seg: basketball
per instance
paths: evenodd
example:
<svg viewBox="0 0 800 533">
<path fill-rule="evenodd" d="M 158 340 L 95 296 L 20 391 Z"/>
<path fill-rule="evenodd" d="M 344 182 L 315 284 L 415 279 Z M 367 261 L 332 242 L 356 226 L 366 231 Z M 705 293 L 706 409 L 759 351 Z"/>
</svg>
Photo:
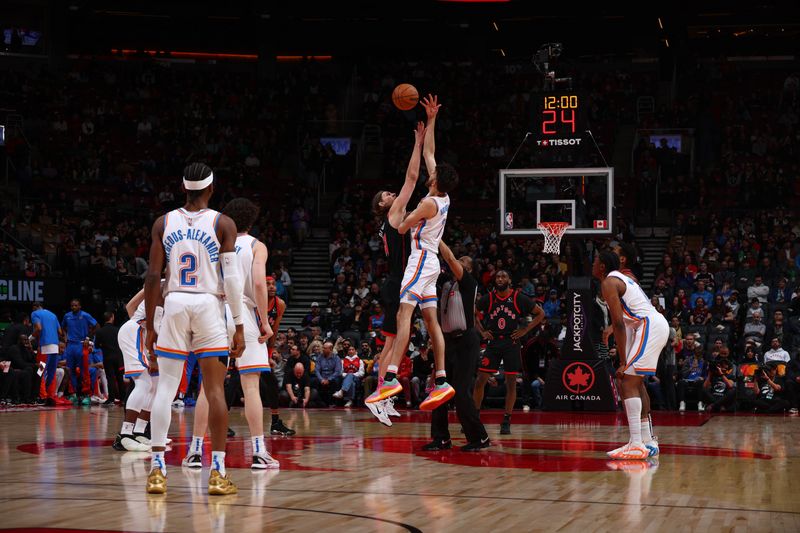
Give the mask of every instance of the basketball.
<svg viewBox="0 0 800 533">
<path fill-rule="evenodd" d="M 413 109 L 417 104 L 419 100 L 419 94 L 416 88 L 412 85 L 403 83 L 397 86 L 393 91 L 392 96 L 392 100 L 395 106 L 399 109 L 405 111 Z"/>
</svg>

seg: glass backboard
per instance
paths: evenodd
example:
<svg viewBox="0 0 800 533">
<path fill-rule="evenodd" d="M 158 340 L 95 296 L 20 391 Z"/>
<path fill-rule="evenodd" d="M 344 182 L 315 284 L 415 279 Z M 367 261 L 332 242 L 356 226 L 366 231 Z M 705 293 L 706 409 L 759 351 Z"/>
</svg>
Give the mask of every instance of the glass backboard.
<svg viewBox="0 0 800 533">
<path fill-rule="evenodd" d="M 570 225 L 565 234 L 578 235 L 608 235 L 612 233 L 613 213 L 613 168 L 607 167 L 594 168 L 506 169 L 499 173 L 500 216 L 501 234 L 510 235 L 540 235 L 541 231 L 537 227 L 537 222 L 568 222 Z"/>
</svg>

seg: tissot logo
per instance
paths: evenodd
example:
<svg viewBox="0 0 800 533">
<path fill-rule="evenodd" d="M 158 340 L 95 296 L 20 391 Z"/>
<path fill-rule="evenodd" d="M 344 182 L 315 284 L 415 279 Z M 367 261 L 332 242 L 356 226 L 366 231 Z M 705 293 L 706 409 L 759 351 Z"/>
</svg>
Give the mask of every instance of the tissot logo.
<svg viewBox="0 0 800 533">
<path fill-rule="evenodd" d="M 537 145 L 545 147 L 548 146 L 576 146 L 581 144 L 582 139 L 578 138 L 563 138 L 559 139 L 551 139 L 537 140 Z"/>
<path fill-rule="evenodd" d="M 595 382 L 595 373 L 591 366 L 582 362 L 575 362 L 566 366 L 562 373 L 562 382 L 565 388 L 570 392 L 577 395 L 582 395 L 591 389 Z M 583 397 L 579 399 L 599 399 L 599 397 Z"/>
</svg>

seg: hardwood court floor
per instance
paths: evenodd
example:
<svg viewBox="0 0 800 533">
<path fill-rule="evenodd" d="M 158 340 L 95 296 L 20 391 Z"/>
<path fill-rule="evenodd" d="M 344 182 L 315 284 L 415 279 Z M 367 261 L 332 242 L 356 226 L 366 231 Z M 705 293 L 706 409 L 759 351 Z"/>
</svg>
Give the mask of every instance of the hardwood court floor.
<svg viewBox="0 0 800 533">
<path fill-rule="evenodd" d="M 192 409 L 173 411 L 173 450 L 167 454 L 169 490 L 167 496 L 148 496 L 144 490 L 149 454 L 115 452 L 109 445 L 120 424 L 122 409 L 96 407 L 79 409 L 0 412 L 0 528 L 57 528 L 128 531 L 278 531 L 282 532 L 439 531 L 477 532 L 490 531 L 769 531 L 800 531 L 800 507 L 796 490 L 800 474 L 800 418 L 775 416 L 680 414 L 655 413 L 655 424 L 663 450 L 658 465 L 609 463 L 603 452 L 628 439 L 624 417 L 610 414 L 524 413 L 516 414 L 510 437 L 498 435 L 501 412 L 483 412 L 494 446 L 480 453 L 418 451 L 428 439 L 428 413 L 408 412 L 390 429 L 378 424 L 366 410 L 283 410 L 282 418 L 299 432 L 294 438 L 272 438 L 268 444 L 281 463 L 281 471 L 249 471 L 250 442 L 242 410 L 231 412 L 231 425 L 238 433 L 228 444 L 227 466 L 240 489 L 238 496 L 210 497 L 206 494 L 207 468 L 197 474 L 179 467 L 191 430 Z M 464 444 L 457 425 L 450 424 L 455 444 Z"/>
</svg>

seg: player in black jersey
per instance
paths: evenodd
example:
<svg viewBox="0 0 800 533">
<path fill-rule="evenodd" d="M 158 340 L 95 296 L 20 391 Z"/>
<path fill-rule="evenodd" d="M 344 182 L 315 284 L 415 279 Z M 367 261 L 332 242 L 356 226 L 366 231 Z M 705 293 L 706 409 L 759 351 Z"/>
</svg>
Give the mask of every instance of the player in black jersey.
<svg viewBox="0 0 800 533">
<path fill-rule="evenodd" d="M 266 398 L 271 411 L 271 435 L 291 436 L 295 434 L 295 430 L 288 428 L 279 417 L 279 387 L 274 372 L 261 372 L 262 385 L 265 393 L 261 396 Z M 275 340 L 286 305 L 284 301 L 277 295 L 275 278 L 267 275 L 266 279 L 269 303 L 267 320 L 274 333 L 267 341 L 268 351 L 271 361 L 270 367 L 273 367 L 274 363 L 273 357 Z"/>
<path fill-rule="evenodd" d="M 384 311 L 384 322 L 382 328 L 382 334 L 387 338 L 387 343 L 397 335 L 397 312 L 399 308 L 399 295 L 401 291 L 401 284 L 410 251 L 410 233 L 400 234 L 396 228 L 391 225 L 388 216 L 383 222 L 379 231 L 379 235 L 383 243 L 389 269 L 389 272 L 381 288 L 381 298 Z"/>
<path fill-rule="evenodd" d="M 384 218 L 379 234 L 382 240 L 389 267 L 389 273 L 381 288 L 381 296 L 384 313 L 382 332 L 386 339 L 382 352 L 376 358 L 385 354 L 390 357 L 397 332 L 397 314 L 399 309 L 401 285 L 410 251 L 410 233 L 400 234 L 397 229 L 405 217 L 407 205 L 418 181 L 422 146 L 425 135 L 425 125 L 420 121 L 415 131 L 415 140 L 404 183 L 399 194 L 383 190 L 375 195 L 372 202 L 372 211 L 376 215 Z M 385 412 L 387 406 L 394 415 L 394 409 L 387 404 L 392 400 L 387 400 L 378 404 L 366 403 L 371 412 L 385 425 L 390 426 L 391 422 Z M 379 364 L 379 389 L 387 369 L 387 364 Z"/>
<path fill-rule="evenodd" d="M 510 277 L 506 271 L 499 269 L 494 278 L 495 290 L 478 300 L 476 308 L 483 313 L 483 320 L 475 322 L 483 338 L 489 342 L 480 362 L 479 370 L 474 390 L 474 400 L 479 410 L 483 399 L 485 386 L 491 375 L 498 371 L 502 360 L 506 386 L 505 413 L 501 428 L 500 434 L 510 434 L 510 419 L 516 399 L 516 379 L 521 367 L 521 339 L 542 322 L 546 318 L 543 309 L 519 290 L 511 288 Z M 533 314 L 533 320 L 524 326 L 525 318 Z"/>
</svg>

